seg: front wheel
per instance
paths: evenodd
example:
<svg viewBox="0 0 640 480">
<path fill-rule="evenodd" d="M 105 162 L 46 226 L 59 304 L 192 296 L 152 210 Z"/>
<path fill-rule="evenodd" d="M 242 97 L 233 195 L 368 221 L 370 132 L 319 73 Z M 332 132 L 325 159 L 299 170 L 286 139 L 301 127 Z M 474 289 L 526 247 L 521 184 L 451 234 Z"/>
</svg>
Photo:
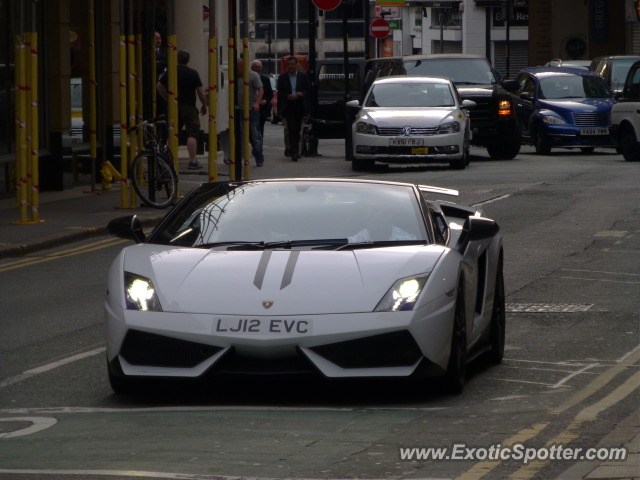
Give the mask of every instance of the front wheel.
<svg viewBox="0 0 640 480">
<path fill-rule="evenodd" d="M 449 162 L 451 170 L 462 170 L 466 168 L 467 162 L 466 155 L 462 154 L 464 155 L 459 159 L 454 160 Z"/>
<path fill-rule="evenodd" d="M 593 147 L 581 147 L 580 149 L 582 153 L 587 154 L 591 154 L 594 152 L 595 148 Z"/>
<path fill-rule="evenodd" d="M 461 281 L 457 289 L 456 300 L 456 304 L 454 316 L 450 355 L 447 370 L 444 379 L 444 385 L 447 391 L 451 393 L 458 394 L 463 390 L 466 378 L 466 365 L 467 357 L 465 305 L 463 285 Z"/>
<path fill-rule="evenodd" d="M 632 127 L 626 126 L 622 132 L 620 139 L 620 148 L 624 157 L 626 161 L 636 161 L 640 160 L 640 147 L 638 143 L 636 135 Z"/>
<path fill-rule="evenodd" d="M 496 277 L 494 299 L 492 316 L 491 321 L 491 349 L 488 353 L 488 358 L 491 363 L 497 364 L 501 364 L 504 354 L 506 333 L 505 299 L 504 288 L 503 265 L 502 257 L 500 259 L 497 268 Z"/>
<path fill-rule="evenodd" d="M 159 209 L 168 207 L 176 201 L 178 180 L 174 167 L 170 159 L 159 153 L 154 157 L 151 153 L 144 152 L 136 157 L 132 163 L 131 168 L 131 178 L 134 189 L 137 194 L 144 203 L 150 207 Z M 145 190 L 138 184 L 138 168 L 143 168 L 144 175 L 147 179 L 148 186 Z"/>
<path fill-rule="evenodd" d="M 549 155 L 551 152 L 551 148 L 548 143 L 545 136 L 543 128 L 540 124 L 535 131 L 535 146 L 536 154 L 541 155 Z"/>
</svg>

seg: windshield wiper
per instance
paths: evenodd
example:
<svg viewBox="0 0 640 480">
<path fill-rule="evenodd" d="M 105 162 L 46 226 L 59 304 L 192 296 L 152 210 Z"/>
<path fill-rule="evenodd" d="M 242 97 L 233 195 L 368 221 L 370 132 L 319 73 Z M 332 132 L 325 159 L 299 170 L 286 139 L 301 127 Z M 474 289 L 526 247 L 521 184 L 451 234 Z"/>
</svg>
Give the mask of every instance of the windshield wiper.
<svg viewBox="0 0 640 480">
<path fill-rule="evenodd" d="M 334 250 L 354 249 L 373 248 L 392 247 L 401 246 L 424 245 L 428 243 L 426 240 L 405 240 L 401 241 L 370 241 L 349 243 L 345 245 L 339 247 Z"/>
<path fill-rule="evenodd" d="M 269 242 L 232 242 L 236 244 L 227 249 L 229 250 L 260 249 L 286 248 L 306 246 L 320 246 L 343 245 L 349 242 L 345 237 L 344 239 L 321 239 L 299 240 L 288 240 Z"/>
<path fill-rule="evenodd" d="M 465 81 L 454 81 L 454 84 L 459 85 L 457 84 L 464 85 L 485 85 L 486 83 L 471 82 Z"/>
</svg>

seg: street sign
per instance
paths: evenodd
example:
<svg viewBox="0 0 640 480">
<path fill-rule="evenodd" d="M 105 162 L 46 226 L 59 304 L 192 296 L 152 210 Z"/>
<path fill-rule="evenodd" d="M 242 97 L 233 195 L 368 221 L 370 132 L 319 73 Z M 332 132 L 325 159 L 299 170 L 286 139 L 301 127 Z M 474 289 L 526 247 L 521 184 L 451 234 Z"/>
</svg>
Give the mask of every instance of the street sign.
<svg viewBox="0 0 640 480">
<path fill-rule="evenodd" d="M 399 7 L 392 7 L 375 6 L 375 17 L 378 18 L 393 19 L 397 19 L 401 18 L 400 10 Z"/>
<path fill-rule="evenodd" d="M 390 29 L 393 30 L 400 30 L 402 29 L 401 24 L 401 20 L 399 19 L 395 19 L 397 20 L 390 20 L 388 21 Z"/>
<path fill-rule="evenodd" d="M 380 39 L 384 38 L 389 35 L 391 29 L 389 24 L 386 20 L 382 19 L 376 19 L 372 22 L 370 30 L 373 36 Z"/>
<path fill-rule="evenodd" d="M 338 7 L 341 2 L 341 0 L 312 0 L 314 5 L 320 10 L 327 11 L 333 10 Z"/>
</svg>

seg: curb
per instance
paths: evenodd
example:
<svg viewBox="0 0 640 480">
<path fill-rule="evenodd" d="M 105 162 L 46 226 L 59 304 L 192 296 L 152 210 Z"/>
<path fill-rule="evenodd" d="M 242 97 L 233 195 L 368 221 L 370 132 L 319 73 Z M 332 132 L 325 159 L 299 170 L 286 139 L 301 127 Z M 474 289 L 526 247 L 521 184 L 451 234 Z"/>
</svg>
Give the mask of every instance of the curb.
<svg viewBox="0 0 640 480">
<path fill-rule="evenodd" d="M 53 248 L 97 237 L 109 235 L 106 225 L 102 227 L 89 228 L 76 231 L 24 245 L 13 246 L 0 249 L 0 259 L 20 257 L 29 254 L 44 250 Z M 140 219 L 141 223 L 144 228 L 156 227 L 164 217 L 145 217 Z"/>
</svg>

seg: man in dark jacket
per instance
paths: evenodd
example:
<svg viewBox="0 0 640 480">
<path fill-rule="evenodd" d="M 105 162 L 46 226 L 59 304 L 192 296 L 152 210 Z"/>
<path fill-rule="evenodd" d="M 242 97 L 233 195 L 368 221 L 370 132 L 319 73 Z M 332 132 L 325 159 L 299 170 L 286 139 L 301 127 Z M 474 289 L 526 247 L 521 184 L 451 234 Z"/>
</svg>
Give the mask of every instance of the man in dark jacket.
<svg viewBox="0 0 640 480">
<path fill-rule="evenodd" d="M 254 60 L 251 66 L 252 70 L 259 74 L 263 87 L 263 96 L 260 108 L 260 132 L 264 142 L 264 125 L 271 112 L 272 108 L 271 102 L 273 98 L 274 94 L 269 76 L 262 74 L 262 63 L 258 60 Z"/>
<path fill-rule="evenodd" d="M 301 157 L 299 147 L 299 141 L 303 124 L 303 119 L 310 119 L 310 85 L 308 77 L 304 72 L 298 71 L 297 60 L 292 56 L 287 59 L 287 71 L 279 76 L 277 81 L 278 101 L 278 114 L 282 117 L 288 128 L 291 151 L 291 157 L 293 161 L 298 161 Z"/>
</svg>

